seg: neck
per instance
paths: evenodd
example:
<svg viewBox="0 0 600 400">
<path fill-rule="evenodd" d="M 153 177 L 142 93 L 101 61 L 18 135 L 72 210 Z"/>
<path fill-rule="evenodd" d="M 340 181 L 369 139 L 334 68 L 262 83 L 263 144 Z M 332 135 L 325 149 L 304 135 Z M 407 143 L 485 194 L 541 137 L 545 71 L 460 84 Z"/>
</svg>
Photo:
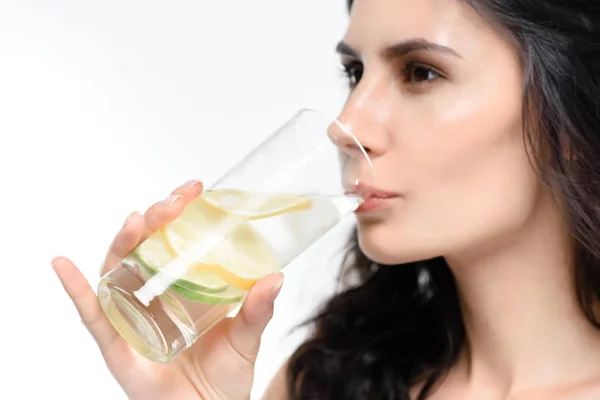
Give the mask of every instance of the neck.
<svg viewBox="0 0 600 400">
<path fill-rule="evenodd" d="M 457 281 L 467 336 L 467 345 L 461 363 L 468 377 L 487 384 L 505 392 L 515 392 L 534 387 L 555 385 L 568 379 L 581 380 L 590 378 L 590 371 L 600 371 L 600 342 L 598 333 L 585 318 L 578 303 L 574 285 L 573 270 L 574 260 L 570 236 L 556 205 L 548 199 L 523 227 L 507 241 L 489 251 L 445 257 Z"/>
</svg>

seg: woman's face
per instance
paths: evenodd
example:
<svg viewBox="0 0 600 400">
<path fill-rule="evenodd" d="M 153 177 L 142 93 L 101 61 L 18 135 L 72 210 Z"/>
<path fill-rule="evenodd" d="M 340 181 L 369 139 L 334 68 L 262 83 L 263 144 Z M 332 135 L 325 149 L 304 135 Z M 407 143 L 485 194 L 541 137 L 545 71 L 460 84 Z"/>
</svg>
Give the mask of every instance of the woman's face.
<svg viewBox="0 0 600 400">
<path fill-rule="evenodd" d="M 370 203 L 375 209 L 358 213 L 360 247 L 372 259 L 383 264 L 394 264 L 456 254 L 465 251 L 485 249 L 503 241 L 525 225 L 536 209 L 543 188 L 529 160 L 521 127 L 522 75 L 517 53 L 505 36 L 498 32 L 464 2 L 456 0 L 356 0 L 351 11 L 349 27 L 338 49 L 354 87 L 340 117 L 356 135 L 370 154 L 377 176 L 375 185 L 379 190 L 394 193 L 397 197 Z"/>
</svg>

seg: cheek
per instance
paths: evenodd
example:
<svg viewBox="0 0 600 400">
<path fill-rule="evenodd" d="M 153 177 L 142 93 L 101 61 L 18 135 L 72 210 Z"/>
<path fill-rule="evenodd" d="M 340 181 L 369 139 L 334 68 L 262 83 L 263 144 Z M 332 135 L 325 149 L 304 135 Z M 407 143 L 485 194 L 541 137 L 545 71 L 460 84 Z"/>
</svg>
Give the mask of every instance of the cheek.
<svg viewBox="0 0 600 400">
<path fill-rule="evenodd" d="M 419 179 L 412 182 L 415 188 L 413 203 L 423 221 L 427 220 L 428 224 L 418 224 L 422 227 L 436 228 L 443 236 L 454 235 L 457 240 L 461 238 L 472 240 L 476 236 L 488 236 L 523 224 L 535 203 L 538 191 L 538 179 L 529 158 L 522 130 L 520 83 L 516 74 L 514 79 L 494 84 L 478 82 L 479 91 L 467 86 L 452 106 L 436 110 L 437 123 L 429 129 L 428 152 L 421 152 L 419 159 L 412 159 L 420 172 Z M 469 97 L 467 93 L 477 94 Z"/>
<path fill-rule="evenodd" d="M 477 246 L 484 246 L 513 233 L 526 223 L 534 209 L 539 191 L 539 183 L 523 149 L 517 146 L 522 140 L 515 140 L 514 144 L 506 144 L 503 149 L 498 147 L 486 152 L 461 153 L 461 158 L 446 164 L 447 159 L 434 158 L 422 159 L 422 170 L 421 179 L 389 213 L 385 221 L 378 223 L 366 221 L 359 221 L 360 245 L 364 252 L 373 260 L 383 264 L 396 264 L 416 261 L 455 253 Z"/>
<path fill-rule="evenodd" d="M 489 145 L 472 146 L 468 151 L 458 151 L 454 159 L 431 160 L 430 174 L 423 179 L 412 197 L 407 199 L 406 210 L 409 216 L 412 235 L 420 242 L 438 246 L 441 252 L 458 251 L 515 231 L 526 223 L 535 206 L 539 190 L 538 179 L 529 161 L 521 135 L 506 135 L 509 136 Z"/>
<path fill-rule="evenodd" d="M 533 211 L 540 188 L 537 176 L 529 160 L 521 128 L 520 98 L 516 89 L 513 94 L 497 92 L 486 101 L 481 101 L 485 96 L 469 101 L 457 102 L 431 114 L 436 116 L 413 126 L 412 133 L 419 135 L 400 137 L 403 143 L 396 143 L 398 154 L 388 159 L 396 159 L 396 166 L 389 169 L 397 171 L 395 179 L 407 194 L 392 211 L 385 223 L 371 224 L 363 221 L 360 226 L 362 248 L 373 260 L 386 264 L 402 263 L 435 257 L 479 245 L 514 231 L 524 224 Z"/>
</svg>

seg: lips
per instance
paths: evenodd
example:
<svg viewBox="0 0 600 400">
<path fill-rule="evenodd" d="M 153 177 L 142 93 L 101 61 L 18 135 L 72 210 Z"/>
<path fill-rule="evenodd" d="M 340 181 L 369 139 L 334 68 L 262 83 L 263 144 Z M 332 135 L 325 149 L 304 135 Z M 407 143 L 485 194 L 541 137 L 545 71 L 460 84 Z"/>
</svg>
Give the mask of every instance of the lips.
<svg viewBox="0 0 600 400">
<path fill-rule="evenodd" d="M 380 190 L 371 186 L 363 184 L 357 184 L 351 189 L 346 192 L 348 194 L 355 194 L 359 196 L 366 201 L 370 199 L 389 199 L 399 197 L 399 194 Z"/>
<path fill-rule="evenodd" d="M 396 193 L 384 191 L 364 184 L 358 184 L 351 190 L 346 193 L 355 194 L 361 197 L 363 201 L 355 211 L 355 213 L 360 214 L 379 209 L 384 208 L 392 203 L 393 199 L 400 197 L 400 195 Z"/>
</svg>

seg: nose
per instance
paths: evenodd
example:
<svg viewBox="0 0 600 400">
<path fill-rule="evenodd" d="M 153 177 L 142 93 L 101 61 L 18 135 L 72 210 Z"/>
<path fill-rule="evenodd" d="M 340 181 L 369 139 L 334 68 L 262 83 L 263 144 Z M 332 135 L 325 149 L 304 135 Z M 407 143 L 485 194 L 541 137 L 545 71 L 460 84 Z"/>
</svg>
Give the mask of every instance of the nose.
<svg viewBox="0 0 600 400">
<path fill-rule="evenodd" d="M 391 102 L 383 81 L 374 79 L 370 80 L 365 76 L 358 86 L 354 89 L 343 108 L 338 118 L 339 123 L 349 131 L 356 140 L 361 145 L 371 158 L 375 158 L 383 154 L 389 146 L 389 132 L 388 125 L 391 109 Z M 347 143 L 345 147 L 349 150 L 353 148 L 353 143 Z"/>
<path fill-rule="evenodd" d="M 344 154 L 352 158 L 356 158 L 369 157 L 367 149 L 362 144 L 354 135 L 347 126 L 337 119 L 330 123 L 327 133 L 329 138 L 338 148 Z"/>
<path fill-rule="evenodd" d="M 369 185 L 373 185 L 375 174 L 371 157 L 368 151 L 347 128 L 346 126 L 336 119 L 329 126 L 327 130 L 328 137 L 338 149 L 338 158 L 342 183 L 345 189 L 355 193 L 359 184 Z"/>
<path fill-rule="evenodd" d="M 361 184 L 372 185 L 376 175 L 374 160 L 384 154 L 389 147 L 390 133 L 389 127 L 390 123 L 391 99 L 385 88 L 377 89 L 376 84 L 383 85 L 376 82 L 371 88 L 365 85 L 355 89 L 336 120 L 329 126 L 328 133 L 331 141 L 340 149 L 340 161 L 345 182 L 349 188 Z"/>
</svg>

